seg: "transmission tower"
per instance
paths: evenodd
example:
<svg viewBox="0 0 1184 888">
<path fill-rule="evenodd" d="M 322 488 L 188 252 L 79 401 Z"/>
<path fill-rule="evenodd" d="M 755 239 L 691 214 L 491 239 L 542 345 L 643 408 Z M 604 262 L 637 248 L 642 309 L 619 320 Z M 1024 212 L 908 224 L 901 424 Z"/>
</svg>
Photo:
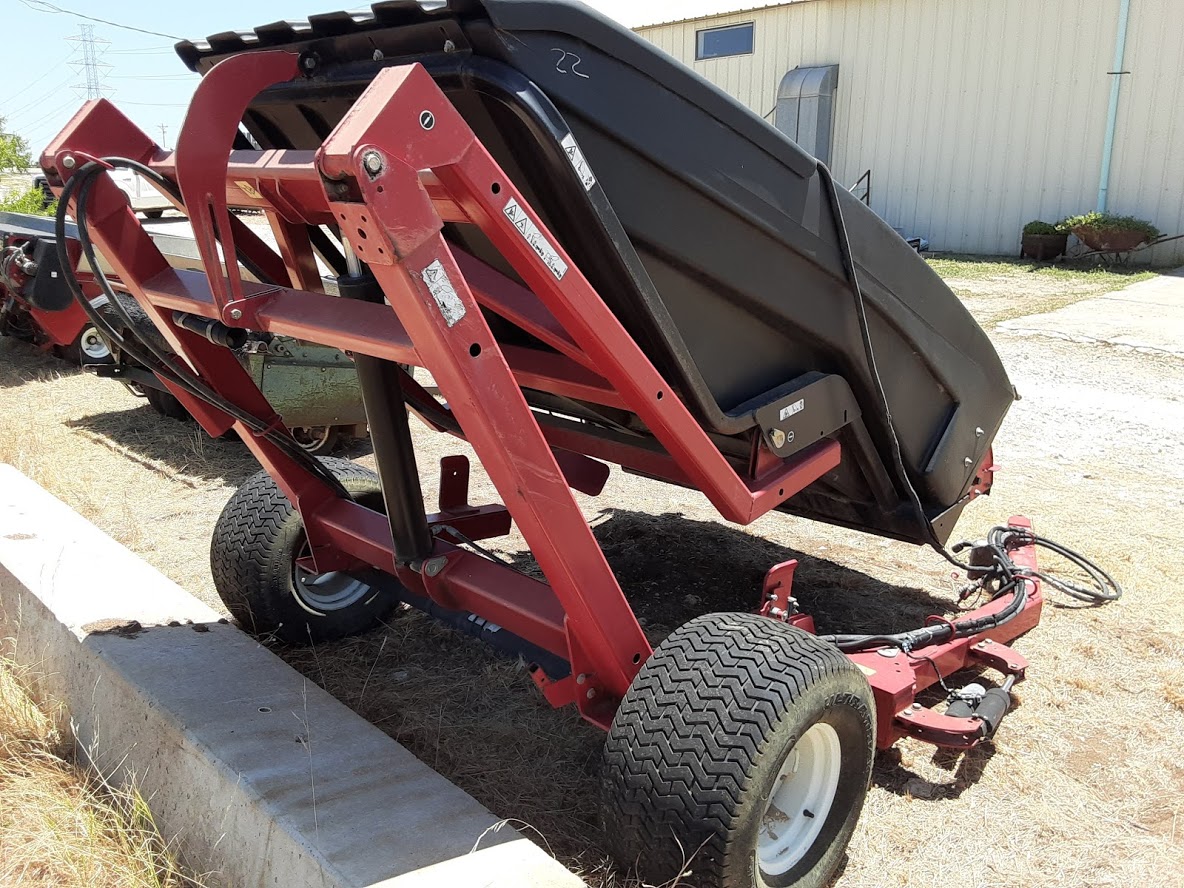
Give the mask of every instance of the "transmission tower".
<svg viewBox="0 0 1184 888">
<path fill-rule="evenodd" d="M 84 82 L 72 87 L 87 99 L 102 98 L 108 93 L 103 83 L 110 65 L 99 60 L 111 41 L 101 38 L 95 38 L 93 24 L 82 24 L 78 35 L 65 38 L 75 44 L 74 55 L 69 64 L 83 76 Z"/>
</svg>

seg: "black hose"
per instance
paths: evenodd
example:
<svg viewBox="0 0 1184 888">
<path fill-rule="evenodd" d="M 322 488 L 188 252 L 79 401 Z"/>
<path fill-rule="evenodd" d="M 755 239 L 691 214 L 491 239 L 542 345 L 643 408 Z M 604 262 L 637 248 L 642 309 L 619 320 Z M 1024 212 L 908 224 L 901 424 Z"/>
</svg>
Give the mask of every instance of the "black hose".
<svg viewBox="0 0 1184 888">
<path fill-rule="evenodd" d="M 831 635 L 819 637 L 847 653 L 882 647 L 896 647 L 908 652 L 959 638 L 971 637 L 1001 626 L 1017 616 L 1024 608 L 1028 593 L 1028 580 L 1040 580 L 1078 599 L 1098 604 L 1117 600 L 1122 594 L 1121 586 L 1091 560 L 1067 547 L 1038 536 L 1027 529 L 1008 526 L 996 526 L 988 534 L 986 546 L 994 562 L 992 566 L 975 568 L 986 573 L 980 581 L 984 587 L 994 584 L 994 599 L 1010 593 L 1011 599 L 1006 606 L 995 613 L 972 619 L 939 623 L 902 633 L 870 635 Z M 1036 545 L 1054 552 L 1082 569 L 1092 577 L 1093 585 L 1085 586 L 1064 580 L 1045 571 L 1035 570 L 1016 564 L 1009 554 L 1013 549 Z"/>
<path fill-rule="evenodd" d="M 818 166 L 819 175 L 826 187 L 828 199 L 833 215 L 842 265 L 853 297 L 866 361 L 885 420 L 896 474 L 908 497 L 920 529 L 930 546 L 952 564 L 964 571 L 971 567 L 959 561 L 939 540 L 926 513 L 919 495 L 909 476 L 891 412 L 891 408 L 878 367 L 871 336 L 865 301 L 859 282 L 848 233 L 839 199 L 837 186 L 828 167 L 820 162 Z"/>
<path fill-rule="evenodd" d="M 309 454 L 291 437 L 273 428 L 268 422 L 237 406 L 175 363 L 174 357 L 150 341 L 135 336 L 136 325 L 121 302 L 99 264 L 87 226 L 87 202 L 95 180 L 106 168 L 103 164 L 132 169 L 156 181 L 172 193 L 177 194 L 171 183 L 157 172 L 135 161 L 115 157 L 103 159 L 103 163 L 87 162 L 66 183 L 60 198 L 54 227 L 58 253 L 66 282 L 75 299 L 101 334 L 122 351 L 163 379 L 223 411 L 253 432 L 276 446 L 287 456 L 328 485 L 338 496 L 349 499 L 349 494 L 339 480 L 318 460 Z M 130 337 L 123 336 L 90 304 L 73 270 L 66 246 L 66 213 L 76 191 L 75 215 L 79 239 L 87 262 L 97 282 L 113 309 L 127 326 Z"/>
<path fill-rule="evenodd" d="M 895 646 L 907 651 L 961 637 L 968 637 L 1002 625 L 1019 614 L 1023 609 L 1028 586 L 1023 577 L 1036 577 L 1076 599 L 1099 603 L 1116 600 L 1123 594 L 1118 584 L 1097 565 L 1072 550 L 1019 528 L 994 527 L 988 535 L 987 546 L 995 563 L 986 569 L 987 579 L 998 584 L 994 597 L 1012 593 L 1012 599 L 1005 608 L 989 616 L 950 624 L 943 623 L 895 635 L 836 635 L 823 637 L 845 651 L 863 650 L 874 647 Z M 885 420 L 895 472 L 906 493 L 918 525 L 928 544 L 946 560 L 961 570 L 984 570 L 962 562 L 941 543 L 927 515 L 919 494 L 910 478 L 892 416 L 890 404 L 877 364 L 866 307 L 834 178 L 826 165 L 819 162 L 817 169 L 824 184 L 834 219 L 842 266 L 853 297 L 866 361 Z M 1025 545 L 1036 545 L 1053 551 L 1077 565 L 1090 575 L 1093 585 L 1087 587 L 1044 573 L 1020 568 L 1009 558 L 1008 549 Z"/>
</svg>

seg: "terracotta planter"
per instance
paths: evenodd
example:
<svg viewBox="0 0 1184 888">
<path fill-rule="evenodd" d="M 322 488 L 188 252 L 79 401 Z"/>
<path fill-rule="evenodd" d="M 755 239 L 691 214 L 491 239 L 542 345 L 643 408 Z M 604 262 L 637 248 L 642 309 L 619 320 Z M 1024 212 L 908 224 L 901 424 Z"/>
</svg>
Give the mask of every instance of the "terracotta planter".
<svg viewBox="0 0 1184 888">
<path fill-rule="evenodd" d="M 1120 253 L 1131 251 L 1149 240 L 1145 233 L 1131 230 L 1115 228 L 1078 227 L 1073 229 L 1073 233 L 1088 247 L 1095 251 Z"/>
<path fill-rule="evenodd" d="M 1067 233 L 1059 234 L 1028 234 L 1022 235 L 1021 252 L 1021 258 L 1026 257 L 1039 261 L 1046 261 L 1054 259 L 1064 254 L 1067 248 Z"/>
</svg>

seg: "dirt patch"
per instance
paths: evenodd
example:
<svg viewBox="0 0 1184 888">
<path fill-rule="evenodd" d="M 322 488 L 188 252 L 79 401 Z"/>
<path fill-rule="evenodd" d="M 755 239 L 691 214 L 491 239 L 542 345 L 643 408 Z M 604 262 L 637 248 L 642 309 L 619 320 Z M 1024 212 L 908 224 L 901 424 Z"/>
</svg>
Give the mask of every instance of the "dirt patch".
<svg viewBox="0 0 1184 888">
<path fill-rule="evenodd" d="M 956 536 L 976 536 L 1015 513 L 1034 517 L 1038 531 L 1098 557 L 1127 589 L 1121 603 L 1097 610 L 1052 598 L 1042 624 L 1016 645 L 1034 664 L 996 741 L 964 755 L 951 755 L 910 740 L 877 758 L 867 807 L 852 844 L 839 887 L 971 883 L 982 885 L 1182 885 L 1184 784 L 1179 761 L 1184 729 L 1179 676 L 1184 675 L 1184 567 L 1184 362 L 1065 342 L 1036 340 L 991 332 L 1024 400 L 1016 404 L 997 440 L 996 461 L 1003 466 L 993 496 L 968 508 Z M 525 668 L 412 612 L 400 612 L 380 631 L 333 646 L 276 652 L 503 816 L 532 825 L 552 851 L 598 887 L 628 883 L 600 854 L 596 771 L 603 737 L 568 710 L 552 711 L 537 694 Z M 614 472 L 601 498 L 579 498 L 618 578 L 654 641 L 697 612 L 754 607 L 765 569 L 790 557 L 801 560 L 794 590 L 823 630 L 890 630 L 911 627 L 929 613 L 952 613 L 958 584 L 942 561 L 927 550 L 781 515 L 766 516 L 745 529 L 724 524 L 701 495 Z M 118 387 L 76 375 L 20 346 L 0 340 L 0 453 L 183 585 L 214 604 L 207 560 L 209 533 L 230 491 L 257 469 L 240 446 L 207 440 L 191 427 L 158 418 Z M 968 305 L 988 327 L 1005 312 L 1116 287 L 1113 280 L 1066 281 L 1020 269 L 958 275 L 975 293 Z M 439 484 L 432 466 L 447 453 L 470 453 L 462 443 L 415 427 L 427 500 L 433 504 Z M 525 570 L 535 567 L 517 532 L 492 546 Z M 474 463 L 472 502 L 496 501 L 495 491 Z"/>
</svg>

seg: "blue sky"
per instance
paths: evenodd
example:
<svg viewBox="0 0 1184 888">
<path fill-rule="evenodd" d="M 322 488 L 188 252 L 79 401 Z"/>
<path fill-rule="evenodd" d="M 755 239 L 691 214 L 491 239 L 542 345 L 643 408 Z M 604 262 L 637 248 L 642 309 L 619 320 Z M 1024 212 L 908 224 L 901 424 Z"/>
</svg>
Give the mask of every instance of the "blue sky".
<svg viewBox="0 0 1184 888">
<path fill-rule="evenodd" d="M 61 128 L 85 98 L 84 76 L 68 63 L 79 58 L 78 44 L 67 39 L 80 33 L 79 25 L 93 24 L 95 37 L 107 42 L 99 45 L 106 94 L 137 124 L 160 143 L 172 148 L 197 78 L 176 58 L 171 37 L 146 34 L 48 11 L 38 0 L 0 0 L 0 14 L 6 39 L 0 55 L 0 117 L 6 118 L 5 130 L 25 136 L 36 155 Z M 124 25 L 184 38 L 195 38 L 222 31 L 247 28 L 272 21 L 355 7 L 361 4 L 320 0 L 198 0 L 194 2 L 127 0 L 54 0 L 54 5 Z M 734 9 L 759 4 L 716 0 L 591 0 L 591 5 L 629 25 L 711 11 L 730 4 Z"/>
</svg>

